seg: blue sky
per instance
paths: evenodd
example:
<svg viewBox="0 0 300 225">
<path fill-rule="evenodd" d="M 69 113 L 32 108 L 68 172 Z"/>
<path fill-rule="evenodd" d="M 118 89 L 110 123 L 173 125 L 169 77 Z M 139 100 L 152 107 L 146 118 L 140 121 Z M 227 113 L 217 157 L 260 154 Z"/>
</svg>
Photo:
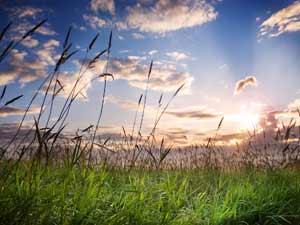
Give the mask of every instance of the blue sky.
<svg viewBox="0 0 300 225">
<path fill-rule="evenodd" d="M 0 66 L 0 85 L 9 87 L 5 98 L 9 99 L 19 94 L 25 95 L 22 101 L 15 102 L 9 109 L 3 108 L 0 112 L 0 121 L 3 130 L 9 124 L 18 123 L 22 111 L 45 75 L 53 69 L 69 26 L 73 27 L 71 38 L 73 48 L 80 51 L 62 68 L 60 79 L 64 85 L 66 93 L 61 93 L 57 100 L 57 106 L 54 114 L 58 112 L 77 74 L 87 46 L 96 33 L 100 34 L 89 57 L 106 48 L 111 28 L 113 31 L 113 39 L 109 72 L 114 73 L 116 80 L 108 82 L 108 94 L 99 133 L 120 133 L 122 125 L 130 131 L 132 125 L 137 101 L 145 87 L 148 68 L 151 60 L 154 60 L 143 133 L 147 134 L 152 128 L 156 113 L 159 96 L 163 93 L 163 105 L 181 84 L 185 83 L 185 87 L 172 103 L 159 125 L 158 133 L 180 143 L 192 143 L 203 140 L 214 133 L 220 119 L 225 117 L 222 129 L 222 134 L 234 134 L 243 132 L 255 126 L 259 129 L 274 129 L 281 121 L 286 122 L 297 115 L 295 110 L 300 104 L 299 72 L 300 44 L 300 2 L 292 0 L 260 0 L 254 1 L 220 0 L 205 1 L 187 0 L 180 1 L 162 0 L 156 1 L 148 0 L 126 1 L 107 0 L 65 1 L 34 1 L 1 1 L 0 27 L 4 27 L 9 21 L 13 22 L 12 27 L 1 46 L 1 50 L 10 39 L 14 39 L 43 19 L 48 18 L 47 23 L 32 36 L 19 45 Z M 102 72 L 105 63 L 103 60 L 98 62 L 94 70 L 88 71 L 82 82 L 90 85 L 83 91 L 87 99 L 79 98 L 73 105 L 66 130 L 71 131 L 84 128 L 96 122 L 103 86 L 102 80 L 90 83 L 93 76 Z M 27 119 L 29 125 L 36 112 L 34 108 Z M 40 104 L 36 101 L 34 107 Z"/>
</svg>

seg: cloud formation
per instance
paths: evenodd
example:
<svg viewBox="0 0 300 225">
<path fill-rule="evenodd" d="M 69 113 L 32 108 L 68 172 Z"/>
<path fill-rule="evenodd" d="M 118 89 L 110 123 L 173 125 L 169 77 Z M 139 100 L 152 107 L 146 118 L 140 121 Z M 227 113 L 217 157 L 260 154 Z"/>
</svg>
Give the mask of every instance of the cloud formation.
<svg viewBox="0 0 300 225">
<path fill-rule="evenodd" d="M 219 134 L 216 138 L 215 140 L 217 141 L 226 142 L 224 143 L 229 143 L 235 141 L 239 141 L 244 139 L 249 135 L 246 133 L 230 133 L 228 134 Z"/>
<path fill-rule="evenodd" d="M 125 100 L 119 98 L 111 95 L 110 95 L 106 97 L 106 101 L 117 105 L 124 109 L 136 110 L 137 108 L 138 103 L 133 101 Z"/>
<path fill-rule="evenodd" d="M 14 116 L 23 115 L 25 113 L 25 109 L 18 108 L 14 107 L 7 106 L 0 109 L 0 117 Z M 33 108 L 31 109 L 26 113 L 31 114 L 35 114 L 39 113 L 40 109 L 41 108 Z"/>
<path fill-rule="evenodd" d="M 134 32 L 133 34 L 132 32 L 132 37 L 137 40 L 143 39 L 146 37 L 140 33 L 138 33 Z"/>
<path fill-rule="evenodd" d="M 11 16 L 14 17 L 20 18 L 20 19 L 28 17 L 33 18 L 35 19 L 37 16 L 38 15 L 44 11 L 41 8 L 28 6 L 24 6 L 22 7 L 16 7 L 9 9 Z"/>
<path fill-rule="evenodd" d="M 208 3 L 204 0 L 158 0 L 153 6 L 149 7 L 144 6 L 141 2 L 132 7 L 127 7 L 128 11 L 127 22 L 132 28 L 136 28 L 143 32 L 164 33 L 177 30 L 184 28 L 189 28 L 201 25 L 211 21 L 215 20 L 218 14 L 212 5 Z"/>
<path fill-rule="evenodd" d="M 9 58 L 8 64 L 6 69 L 1 70 L 0 75 L 0 85 L 3 85 L 18 81 L 23 85 L 29 82 L 34 81 L 45 76 L 48 70 L 49 66 L 54 65 L 55 63 L 55 59 L 57 59 L 57 55 L 55 50 L 59 43 L 57 40 L 51 39 L 43 44 L 42 48 L 39 48 L 34 51 L 33 54 L 28 55 L 26 51 L 13 50 Z"/>
<path fill-rule="evenodd" d="M 106 21 L 96 16 L 95 16 L 84 14 L 83 17 L 83 19 L 87 22 L 90 27 L 96 30 L 99 28 L 101 28 L 105 26 L 106 25 Z"/>
<path fill-rule="evenodd" d="M 237 95 L 241 93 L 241 91 L 242 91 L 248 86 L 255 86 L 257 85 L 257 81 L 255 77 L 253 76 L 247 76 L 247 77 L 243 79 L 238 81 L 235 86 L 234 94 Z"/>
<path fill-rule="evenodd" d="M 170 52 L 166 53 L 167 56 L 176 61 L 178 61 L 182 60 L 187 59 L 187 55 L 183 53 L 175 51 L 174 52 Z"/>
<path fill-rule="evenodd" d="M 108 72 L 114 75 L 115 80 L 119 79 L 127 81 L 129 85 L 135 88 L 144 89 L 146 85 L 149 66 L 141 62 L 142 58 L 134 56 L 129 56 L 126 58 L 111 58 L 110 60 Z M 185 82 L 185 87 L 180 94 L 190 94 L 190 88 L 193 78 L 188 72 L 184 72 L 178 71 L 174 65 L 170 66 L 164 66 L 164 67 L 154 64 L 150 78 L 149 85 L 149 89 L 159 91 L 170 92 L 174 91 Z M 86 71 L 78 85 L 77 90 L 82 89 L 82 94 L 87 97 L 87 91 L 91 86 L 92 79 L 103 72 L 106 65 L 106 61 L 100 61 L 94 63 L 94 67 Z M 77 69 L 71 72 L 61 72 L 59 76 L 60 81 L 64 87 L 64 92 L 60 92 L 64 96 L 70 92 L 77 77 L 80 65 L 80 61 L 76 61 L 75 64 Z M 108 101 L 120 105 L 124 108 L 135 108 L 136 103 L 122 101 L 112 96 L 108 97 Z"/>
<path fill-rule="evenodd" d="M 287 32 L 291 32 L 300 31 L 300 2 L 296 0 L 293 4 L 277 12 L 272 15 L 260 25 L 259 35 L 260 37 L 265 36 L 274 37 L 278 36 L 283 33 Z"/>
<path fill-rule="evenodd" d="M 17 123 L 3 123 L 1 124 L 0 125 L 0 140 L 2 143 L 11 139 L 14 134 L 15 136 L 16 131 L 17 131 L 19 124 Z M 26 125 L 22 127 L 19 133 L 18 138 L 21 139 L 30 131 L 30 126 Z M 34 131 L 32 131 L 29 135 L 27 140 L 31 140 L 34 136 Z"/>
<path fill-rule="evenodd" d="M 200 120 L 215 119 L 220 117 L 221 115 L 222 114 L 218 113 L 211 109 L 201 108 L 202 109 L 191 108 L 193 109 L 189 109 L 178 111 L 167 111 L 166 114 L 174 116 L 179 118 L 196 119 Z"/>
<path fill-rule="evenodd" d="M 164 91 L 170 92 L 174 91 L 181 85 L 185 82 L 185 88 L 182 93 L 189 93 L 191 84 L 194 78 L 187 72 L 177 70 L 176 66 L 172 65 L 168 65 L 160 66 L 154 64 L 151 75 L 149 83 L 149 88 L 153 90 Z M 147 81 L 147 77 L 149 66 L 141 62 L 141 58 L 137 57 L 130 57 L 126 58 L 112 58 L 110 62 L 109 71 L 114 75 L 115 79 L 120 79 L 127 80 L 130 85 L 137 88 L 142 89 L 145 87 Z M 103 71 L 106 62 L 100 61 L 95 65 L 94 71 Z"/>
<path fill-rule="evenodd" d="M 288 109 L 291 111 L 298 111 L 296 110 L 300 109 L 300 99 L 296 99 L 294 100 L 288 104 Z"/>
<path fill-rule="evenodd" d="M 27 37 L 26 39 L 21 42 L 21 44 L 25 46 L 25 47 L 32 48 L 38 46 L 39 42 L 39 41 L 31 37 Z"/>
<path fill-rule="evenodd" d="M 93 11 L 97 12 L 100 11 L 104 11 L 108 12 L 113 15 L 115 14 L 115 7 L 114 0 L 92 0 L 90 3 L 90 7 Z"/>
</svg>

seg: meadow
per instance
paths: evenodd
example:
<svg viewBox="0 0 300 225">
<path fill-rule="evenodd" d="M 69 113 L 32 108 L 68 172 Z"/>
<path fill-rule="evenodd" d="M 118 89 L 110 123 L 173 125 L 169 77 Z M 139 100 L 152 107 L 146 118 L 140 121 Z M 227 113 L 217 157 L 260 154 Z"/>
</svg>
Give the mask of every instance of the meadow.
<svg viewBox="0 0 300 225">
<path fill-rule="evenodd" d="M 138 224 L 248 224 L 299 224 L 300 216 L 300 177 L 299 172 L 289 170 L 256 172 L 252 170 L 236 172 L 223 172 L 211 170 L 173 171 L 108 171 L 103 169 L 53 168 L 45 169 L 39 166 L 22 165 L 14 169 L 6 180 L 1 177 L 1 185 L 0 220 L 1 224 Z M 2 167 L 2 170 L 11 168 Z"/>
<path fill-rule="evenodd" d="M 224 116 L 216 127 L 216 134 L 204 144 L 184 147 L 177 147 L 156 136 L 156 129 L 165 112 L 184 86 L 183 83 L 163 105 L 161 97 L 158 101 L 157 115 L 150 134 L 142 134 L 143 121 L 147 100 L 153 62 L 150 63 L 146 86 L 137 103 L 132 130 L 127 132 L 123 127 L 123 135 L 118 141 L 112 138 L 100 139 L 99 128 L 105 103 L 107 80 L 115 78 L 109 71 L 110 52 L 112 45 L 112 31 L 105 49 L 90 58 L 89 54 L 98 38 L 98 33 L 87 46 L 86 54 L 74 85 L 65 98 L 65 103 L 57 107 L 56 102 L 64 87 L 60 81 L 60 68 L 77 54 L 77 50 L 72 51 L 71 27 L 66 35 L 61 54 L 52 72 L 46 75 L 29 102 L 14 135 L 7 142 L 1 143 L 0 166 L 0 223 L 4 225 L 15 224 L 126 224 L 130 225 L 165 224 L 300 224 L 300 209 L 299 136 L 298 127 L 295 120 L 271 133 L 266 131 L 249 133 L 244 142 L 230 148 L 217 144 L 217 138 Z M 71 136 L 64 135 L 67 119 L 73 104 L 82 93 L 81 92 L 88 84 L 81 82 L 86 71 L 92 68 L 100 60 L 106 61 L 105 69 L 102 74 L 97 74 L 92 81 L 102 79 L 103 85 L 98 118 L 94 124 L 76 132 Z M 46 19 L 35 26 L 21 37 L 5 44 L 0 56 L 0 66 L 19 44 L 30 36 L 46 22 Z M 39 101 L 40 108 L 29 129 L 24 129 L 24 123 L 33 104 Z M 11 99 L 5 99 L 7 86 L 1 90 L 1 110 L 23 99 L 21 94 Z M 10 29 L 11 23 L 1 31 L 0 43 Z M 53 107 L 61 108 L 59 114 L 54 116 Z M 139 113 L 141 120 L 136 119 Z"/>
</svg>

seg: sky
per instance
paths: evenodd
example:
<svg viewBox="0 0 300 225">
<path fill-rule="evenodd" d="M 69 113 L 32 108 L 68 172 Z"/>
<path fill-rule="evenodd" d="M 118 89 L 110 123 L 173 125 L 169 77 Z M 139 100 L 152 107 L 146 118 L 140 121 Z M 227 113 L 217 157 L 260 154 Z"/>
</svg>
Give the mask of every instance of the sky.
<svg viewBox="0 0 300 225">
<path fill-rule="evenodd" d="M 91 58 L 106 48 L 111 30 L 113 34 L 108 72 L 114 75 L 114 80 L 108 79 L 105 105 L 98 133 L 102 135 L 116 135 L 122 132 L 122 127 L 131 132 L 139 98 L 146 86 L 149 67 L 152 59 L 153 64 L 142 131 L 145 136 L 151 132 L 158 110 L 162 109 L 180 85 L 185 84 L 183 88 L 171 103 L 158 125 L 157 134 L 181 145 L 205 142 L 209 137 L 215 134 L 220 120 L 224 117 L 218 140 L 224 143 L 234 143 L 245 136 L 248 130 L 272 130 L 294 118 L 298 119 L 297 109 L 300 105 L 300 1 L 290 0 L 254 0 L 250 1 L 228 0 L 172 0 L 138 0 L 134 1 L 98 0 L 47 1 L 43 0 L 0 0 L 0 29 L 4 28 L 11 21 L 12 25 L 0 46 L 1 52 L 10 40 L 15 40 L 43 19 L 47 19 L 46 23 L 14 49 L 4 62 L 0 63 L 0 89 L 7 85 L 6 100 L 22 94 L 23 98 L 8 107 L 0 107 L 0 136 L 7 137 L 16 127 L 26 106 L 43 79 L 54 67 L 59 57 L 66 34 L 71 25 L 72 29 L 70 38 L 73 50 L 79 50 L 60 70 L 59 79 L 65 89 L 57 97 L 53 115 L 53 121 L 57 118 L 59 111 L 79 72 L 89 44 L 98 32 L 99 36 L 87 58 Z M 93 69 L 87 69 L 79 85 L 87 84 L 74 104 L 67 122 L 66 132 L 74 132 L 97 122 L 103 89 L 103 79 L 92 80 L 95 75 L 103 73 L 106 61 L 105 56 L 98 61 Z M 37 114 L 43 91 L 30 111 L 25 124 L 30 124 Z M 158 108 L 160 95 L 162 94 L 162 106 Z M 142 118 L 139 111 L 138 121 Z"/>
</svg>

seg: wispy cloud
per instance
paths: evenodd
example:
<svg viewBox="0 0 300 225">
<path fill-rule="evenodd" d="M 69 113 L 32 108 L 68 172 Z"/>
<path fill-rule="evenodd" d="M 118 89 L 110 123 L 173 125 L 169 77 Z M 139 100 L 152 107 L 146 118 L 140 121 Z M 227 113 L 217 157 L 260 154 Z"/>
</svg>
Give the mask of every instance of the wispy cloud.
<svg viewBox="0 0 300 225">
<path fill-rule="evenodd" d="M 110 95 L 108 97 L 107 95 L 106 101 L 117 105 L 124 109 L 136 110 L 137 109 L 137 105 L 138 103 L 133 101 L 120 99 L 120 98 Z"/>
<path fill-rule="evenodd" d="M 96 12 L 99 11 L 106 11 L 112 14 L 113 16 L 115 12 L 115 7 L 114 0 L 91 0 L 90 4 L 90 8 L 94 11 Z"/>
<path fill-rule="evenodd" d="M 14 17 L 20 18 L 20 19 L 28 17 L 36 19 L 35 18 L 44 11 L 43 10 L 43 9 L 36 7 L 26 6 L 22 6 L 24 7 L 14 7 L 9 9 L 11 16 Z"/>
<path fill-rule="evenodd" d="M 235 86 L 234 94 L 237 95 L 241 93 L 247 86 L 255 86 L 257 85 L 257 81 L 255 77 L 253 76 L 247 76 L 247 77 L 243 79 L 238 81 Z"/>
<path fill-rule="evenodd" d="M 118 30 L 126 30 L 128 27 L 127 23 L 122 21 L 118 21 L 114 23 L 114 24 Z"/>
<path fill-rule="evenodd" d="M 189 57 L 185 54 L 180 52 L 174 51 L 175 52 L 170 52 L 166 53 L 167 56 L 174 60 L 178 61 L 183 60 L 188 58 Z"/>
<path fill-rule="evenodd" d="M 216 137 L 216 141 L 219 141 L 229 143 L 233 141 L 237 141 L 245 139 L 248 135 L 247 133 L 239 133 L 237 132 L 235 133 L 221 134 Z"/>
<path fill-rule="evenodd" d="M 83 19 L 87 22 L 90 27 L 96 30 L 99 28 L 104 27 L 106 25 L 106 21 L 96 16 L 84 14 L 83 17 Z"/>
<path fill-rule="evenodd" d="M 14 50 L 13 51 L 9 61 L 9 69 L 5 70 L 0 73 L 0 84 L 2 85 L 10 83 L 15 81 L 18 80 L 22 83 L 26 82 L 29 80 L 36 79 L 41 77 L 41 73 L 44 73 L 45 65 L 37 60 L 35 61 L 29 61 L 25 58 L 27 55 L 27 53 L 22 51 Z"/>
<path fill-rule="evenodd" d="M 6 141 L 11 139 L 12 137 L 16 132 L 18 128 L 19 124 L 17 123 L 3 123 L 1 124 L 0 125 L 0 140 L 2 141 Z M 26 135 L 27 135 L 28 137 L 27 141 L 28 140 L 32 138 L 33 138 L 34 132 L 35 131 L 31 131 L 30 135 L 28 136 L 28 132 L 30 132 L 30 126 L 26 125 L 22 127 L 19 133 L 18 138 L 20 138 L 20 139 Z"/>
<path fill-rule="evenodd" d="M 8 107 L 1 108 L 0 111 L 0 117 L 14 116 L 23 115 L 25 111 L 25 109 L 13 107 L 6 106 Z M 35 114 L 39 113 L 40 109 L 41 108 L 34 108 L 30 109 L 27 113 L 28 114 Z"/>
<path fill-rule="evenodd" d="M 41 48 L 35 49 L 30 55 L 25 51 L 13 50 L 8 62 L 7 68 L 2 70 L 0 73 L 0 85 L 3 85 L 17 81 L 19 81 L 23 85 L 29 82 L 34 81 L 45 76 L 48 70 L 49 66 L 54 65 L 55 63 L 55 59 L 57 59 L 57 55 L 55 49 L 59 44 L 58 40 L 52 39 L 44 43 Z"/>
<path fill-rule="evenodd" d="M 168 92 L 176 90 L 181 84 L 185 83 L 185 88 L 183 93 L 187 93 L 190 92 L 190 86 L 194 78 L 188 72 L 180 71 L 173 65 L 169 65 L 159 66 L 154 64 L 151 75 L 149 83 L 149 88 L 153 90 L 166 91 Z M 115 75 L 115 79 L 120 79 L 127 80 L 130 85 L 137 88 L 142 89 L 145 87 L 147 80 L 147 74 L 150 66 L 141 62 L 141 58 L 131 57 L 130 56 L 127 58 L 112 58 L 110 64 L 110 72 Z M 95 71 L 101 71 L 105 67 L 105 63 L 101 61 L 95 65 Z"/>
<path fill-rule="evenodd" d="M 149 68 L 149 65 L 144 64 L 143 57 L 133 56 L 129 56 L 126 58 L 111 58 L 109 66 L 109 72 L 113 74 L 115 79 L 126 80 L 130 86 L 141 89 L 144 89 L 147 81 L 147 76 Z M 190 93 L 190 86 L 194 78 L 189 74 L 190 73 L 177 71 L 176 67 L 173 66 L 169 67 L 165 66 L 163 67 L 153 66 L 153 67 L 149 83 L 149 89 L 159 91 L 170 92 L 175 91 L 179 86 L 185 83 L 185 88 L 182 93 L 185 94 Z M 87 97 L 87 90 L 92 86 L 91 82 L 95 76 L 103 71 L 106 65 L 106 61 L 98 61 L 92 69 L 87 70 L 79 84 L 77 90 L 81 89 L 83 87 L 82 91 L 83 95 Z M 77 76 L 80 63 L 78 60 L 75 64 L 77 69 L 72 72 L 61 72 L 59 79 L 63 85 L 65 93 L 61 93 L 63 96 L 70 91 L 75 81 Z M 127 105 L 136 105 L 136 103 L 124 102 L 113 97 L 109 97 L 108 101 L 118 104 L 122 106 Z"/>
<path fill-rule="evenodd" d="M 143 39 L 146 37 L 140 33 L 138 33 L 134 32 L 133 34 L 132 32 L 132 37 L 137 40 L 142 39 Z"/>
<path fill-rule="evenodd" d="M 283 33 L 287 32 L 291 32 L 300 31 L 300 2 L 296 0 L 293 4 L 277 12 L 272 15 L 260 25 L 259 35 L 260 37 L 265 36 L 274 37 L 278 36 Z"/>
<path fill-rule="evenodd" d="M 189 109 L 186 109 L 178 111 L 172 111 L 170 110 L 166 112 L 166 114 L 174 116 L 180 118 L 192 119 L 203 120 L 221 118 L 219 117 L 223 114 L 219 113 L 218 113 L 211 109 L 205 108 L 193 108 Z"/>
<path fill-rule="evenodd" d="M 59 46 L 59 41 L 58 41 L 54 39 L 50 39 L 50 40 L 46 42 L 43 44 L 43 48 L 39 49 L 36 53 L 40 60 L 45 62 L 50 65 L 54 65 L 57 58 L 55 49 Z"/>
<path fill-rule="evenodd" d="M 148 32 L 163 33 L 178 30 L 184 28 L 188 28 L 201 25 L 208 22 L 215 20 L 218 14 L 212 5 L 204 0 L 158 0 L 153 6 L 149 7 L 140 3 L 132 7 L 128 7 L 128 13 L 127 19 L 128 23 L 131 27 L 136 28 L 143 32 Z"/>
<path fill-rule="evenodd" d="M 31 29 L 37 24 L 30 22 L 29 22 L 26 20 L 17 24 L 13 27 L 12 28 L 12 32 L 16 33 L 18 35 L 22 35 L 29 31 Z M 48 36 L 56 35 L 57 34 L 51 27 L 48 23 L 45 23 L 44 25 L 38 28 L 35 32 L 35 33 Z"/>
<path fill-rule="evenodd" d="M 21 42 L 21 44 L 25 46 L 25 47 L 32 48 L 38 46 L 39 42 L 38 40 L 31 37 L 27 37 L 26 39 Z"/>
<path fill-rule="evenodd" d="M 152 56 L 153 55 L 154 55 L 158 53 L 158 50 L 152 50 L 147 53 Z"/>
</svg>

